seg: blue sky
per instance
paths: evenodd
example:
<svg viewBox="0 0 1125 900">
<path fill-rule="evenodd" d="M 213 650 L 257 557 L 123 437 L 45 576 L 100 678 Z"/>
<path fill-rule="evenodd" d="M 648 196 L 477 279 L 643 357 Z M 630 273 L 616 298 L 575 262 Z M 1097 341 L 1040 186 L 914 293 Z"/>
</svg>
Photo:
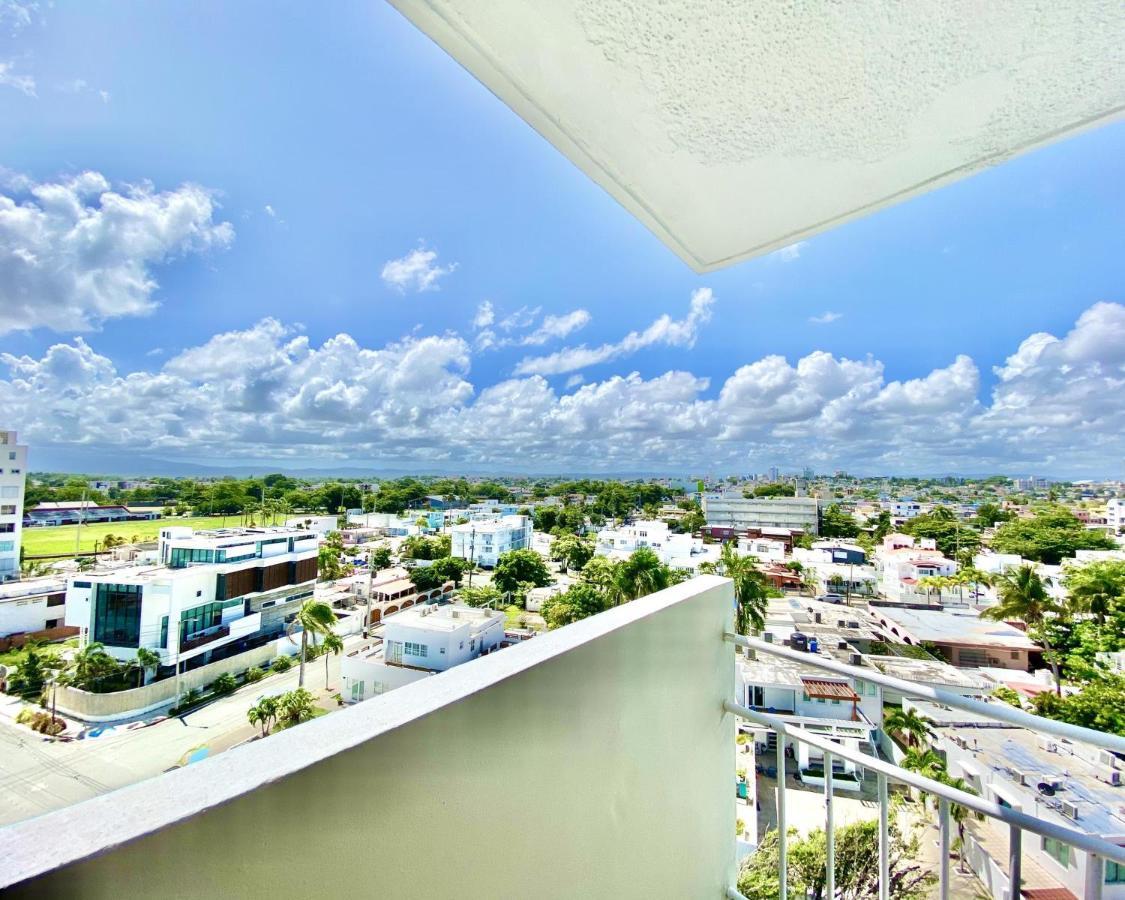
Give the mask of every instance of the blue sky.
<svg viewBox="0 0 1125 900">
<path fill-rule="evenodd" d="M 773 465 L 878 472 L 1014 471 L 1122 476 L 1124 401 L 1105 396 L 1121 385 L 1125 252 L 1125 122 L 1093 131 L 817 237 L 789 251 L 699 277 L 551 147 L 387 5 L 365 3 L 39 4 L 0 0 L 0 160 L 9 210 L 46 208 L 42 185 L 62 186 L 96 213 L 107 190 L 133 200 L 130 236 L 101 221 L 94 254 L 63 248 L 63 231 L 30 236 L 22 220 L 0 230 L 0 401 L 45 459 L 65 449 L 237 464 L 277 459 L 293 466 L 334 463 L 537 471 L 758 471 Z M 579 368 L 519 362 L 579 346 L 616 345 Z M 387 263 L 422 249 L 432 281 L 387 282 Z M 1033 340 L 1006 378 L 993 371 L 1039 332 L 1061 340 Z M 55 254 L 67 265 L 67 278 L 28 272 Z M 623 349 L 621 338 L 651 326 L 664 313 L 672 322 Z M 323 354 L 324 341 L 348 334 L 356 349 Z M 99 173 L 103 182 L 77 190 L 70 181 L 83 172 Z M 687 321 L 694 291 L 711 291 L 697 318 Z M 858 374 L 838 371 L 843 358 L 866 365 Z M 487 300 L 494 323 L 472 325 Z M 522 324 L 499 325 L 523 308 Z"/>
</svg>

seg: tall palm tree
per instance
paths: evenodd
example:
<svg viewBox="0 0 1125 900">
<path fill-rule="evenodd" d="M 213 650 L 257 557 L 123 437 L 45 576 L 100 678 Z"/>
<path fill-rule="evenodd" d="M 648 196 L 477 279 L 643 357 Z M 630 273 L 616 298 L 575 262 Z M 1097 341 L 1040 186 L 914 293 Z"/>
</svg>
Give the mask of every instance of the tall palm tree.
<svg viewBox="0 0 1125 900">
<path fill-rule="evenodd" d="M 324 635 L 323 640 L 321 645 L 325 662 L 325 689 L 329 689 L 329 655 L 339 655 L 344 650 L 344 644 L 342 638 L 334 632 L 330 631 Z"/>
<path fill-rule="evenodd" d="M 915 772 L 923 776 L 936 780 L 941 780 L 945 773 L 945 764 L 941 756 L 933 750 L 928 748 L 924 750 L 916 747 L 907 751 L 901 763 L 902 768 Z"/>
<path fill-rule="evenodd" d="M 118 671 L 118 664 L 106 651 L 102 643 L 93 641 L 77 651 L 71 661 L 69 675 L 73 684 L 77 687 L 87 690 L 96 682 Z"/>
<path fill-rule="evenodd" d="M 905 710 L 901 706 L 893 709 L 884 716 L 883 725 L 884 730 L 896 732 L 906 738 L 909 745 L 920 747 L 923 739 L 930 735 L 931 731 L 932 721 L 915 710 Z"/>
<path fill-rule="evenodd" d="M 289 638 L 299 629 L 301 634 L 300 667 L 298 687 L 303 687 L 306 657 L 309 636 L 312 635 L 315 642 L 316 637 L 329 635 L 336 622 L 336 616 L 329 604 L 311 598 L 304 603 L 295 615 L 287 630 Z"/>
<path fill-rule="evenodd" d="M 669 570 L 651 549 L 642 547 L 631 554 L 618 568 L 615 579 L 620 597 L 619 602 L 627 602 L 663 589 L 669 586 L 670 578 Z"/>
<path fill-rule="evenodd" d="M 1125 562 L 1115 560 L 1111 561 L 1090 563 L 1070 573 L 1065 580 L 1069 595 L 1077 611 L 1088 613 L 1094 616 L 1099 625 L 1104 624 L 1106 618 L 1117 604 L 1125 605 Z"/>
<path fill-rule="evenodd" d="M 138 670 L 138 687 L 142 686 L 145 675 L 148 669 L 158 666 L 161 660 L 160 656 L 155 652 L 147 648 L 141 647 L 137 652 L 133 664 Z"/>
<path fill-rule="evenodd" d="M 739 555 L 732 542 L 723 545 L 718 562 L 703 564 L 700 570 L 717 574 L 733 579 L 736 599 L 735 616 L 735 631 L 744 636 L 759 632 L 764 628 L 769 589 L 768 580 L 758 567 L 756 558 Z"/>
<path fill-rule="evenodd" d="M 279 711 L 279 702 L 277 697 L 267 696 L 260 699 L 248 709 L 247 714 L 248 720 L 251 725 L 259 725 L 262 730 L 262 737 L 267 736 L 273 723 L 276 719 Z"/>
<path fill-rule="evenodd" d="M 1032 565 L 1025 564 L 1003 574 L 996 582 L 1000 602 L 981 613 L 982 617 L 997 621 L 1016 619 L 1025 623 L 1029 629 L 1043 624 L 1063 611 L 1059 605 L 1048 593 L 1038 573 Z M 1057 693 L 1061 697 L 1061 682 L 1058 661 L 1042 628 L 1038 637 L 1046 652 L 1045 656 L 1051 668 L 1056 684 Z"/>
</svg>

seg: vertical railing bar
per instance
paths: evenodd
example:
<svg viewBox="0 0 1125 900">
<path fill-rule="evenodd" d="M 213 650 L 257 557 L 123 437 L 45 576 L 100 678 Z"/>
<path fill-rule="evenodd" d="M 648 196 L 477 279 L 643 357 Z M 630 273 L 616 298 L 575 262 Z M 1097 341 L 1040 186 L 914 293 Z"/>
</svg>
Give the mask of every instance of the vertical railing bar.
<svg viewBox="0 0 1125 900">
<path fill-rule="evenodd" d="M 777 760 L 777 798 L 776 802 L 779 851 L 779 900 L 787 900 L 787 836 L 785 786 L 785 734 L 780 730 L 776 730 L 777 740 L 776 748 Z"/>
<path fill-rule="evenodd" d="M 879 900 L 889 900 L 889 861 L 888 780 L 886 774 L 878 773 L 877 778 L 879 806 Z"/>
<path fill-rule="evenodd" d="M 1017 899 L 1021 897 L 1022 871 L 1022 829 L 1015 825 L 1009 825 L 1009 896 Z M 962 856 L 966 850 L 962 845 Z"/>
<path fill-rule="evenodd" d="M 939 892 L 940 900 L 949 900 L 951 887 L 950 882 L 950 869 L 949 865 L 950 847 L 950 802 L 944 798 L 940 798 L 938 806 L 939 814 L 940 838 L 939 882 L 940 888 Z"/>
<path fill-rule="evenodd" d="M 833 757 L 831 753 L 824 752 L 824 786 L 826 810 L 826 886 L 825 897 L 834 899 L 835 893 L 835 854 L 834 831 L 833 792 Z"/>
</svg>

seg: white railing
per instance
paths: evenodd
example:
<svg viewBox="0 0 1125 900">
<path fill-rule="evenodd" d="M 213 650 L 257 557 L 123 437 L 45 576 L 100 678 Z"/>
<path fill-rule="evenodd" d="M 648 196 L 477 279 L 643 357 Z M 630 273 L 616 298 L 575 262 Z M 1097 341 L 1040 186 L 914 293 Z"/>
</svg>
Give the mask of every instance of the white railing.
<svg viewBox="0 0 1125 900">
<path fill-rule="evenodd" d="M 1101 900 L 1106 859 L 1125 865 L 1125 848 L 1082 832 L 1001 805 L 844 746 L 800 727 L 788 718 L 757 711 L 729 700 L 722 704 L 726 711 L 777 733 L 777 827 L 779 847 L 780 899 L 787 900 L 785 753 L 786 738 L 810 745 L 824 754 L 826 820 L 825 825 L 827 860 L 825 896 L 833 897 L 835 870 L 832 759 L 837 756 L 876 774 L 879 806 L 879 900 L 888 899 L 889 881 L 888 782 L 892 780 L 938 797 L 939 807 L 940 852 L 939 897 L 948 900 L 951 888 L 949 865 L 951 834 L 950 806 L 956 804 L 1009 825 L 1009 897 L 1018 898 L 1021 879 L 1022 832 L 1026 830 L 1087 852 L 1084 900 Z M 927 700 L 1042 733 L 1051 734 L 1119 753 L 1125 752 L 1125 738 L 1036 716 L 1004 704 L 987 703 L 827 658 L 727 632 L 723 639 L 738 646 L 799 662 L 845 676 L 859 678 L 894 690 L 905 696 Z M 727 890 L 728 899 L 743 897 L 733 886 Z"/>
</svg>

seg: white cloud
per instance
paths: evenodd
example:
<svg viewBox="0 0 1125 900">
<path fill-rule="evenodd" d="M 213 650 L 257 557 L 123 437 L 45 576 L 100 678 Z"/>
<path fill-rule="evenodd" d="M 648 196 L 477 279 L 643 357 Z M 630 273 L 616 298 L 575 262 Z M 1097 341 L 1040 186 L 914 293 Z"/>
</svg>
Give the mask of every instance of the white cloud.
<svg viewBox="0 0 1125 900">
<path fill-rule="evenodd" d="M 792 262 L 799 258 L 804 247 L 807 246 L 808 241 L 799 241 L 795 243 L 784 247 L 770 254 L 770 257 L 784 263 Z"/>
<path fill-rule="evenodd" d="M 270 203 L 264 206 L 264 212 L 272 218 L 276 218 L 276 212 Z"/>
<path fill-rule="evenodd" d="M 578 386 L 584 383 L 585 379 L 581 373 L 575 373 L 566 379 L 565 386 L 567 390 Z"/>
<path fill-rule="evenodd" d="M 542 375 L 563 374 L 629 355 L 643 348 L 654 345 L 689 347 L 694 345 L 700 326 L 709 321 L 714 300 L 712 292 L 708 287 L 693 291 L 688 315 L 683 320 L 672 320 L 668 314 L 664 314 L 641 332 L 631 332 L 619 341 L 591 348 L 585 345 L 563 349 L 546 356 L 525 358 L 518 363 L 514 372 L 518 375 L 538 374 Z"/>
<path fill-rule="evenodd" d="M 62 93 L 77 94 L 81 94 L 88 93 L 97 95 L 104 103 L 108 103 L 110 99 L 110 95 L 108 91 L 94 88 L 84 79 L 80 78 L 76 78 L 57 85 L 56 89 Z"/>
<path fill-rule="evenodd" d="M 525 346 L 536 346 L 544 344 L 553 339 L 561 339 L 588 324 L 591 318 L 590 314 L 585 309 L 578 309 L 562 315 L 547 315 L 535 330 L 521 338 L 518 343 Z"/>
<path fill-rule="evenodd" d="M 167 360 L 157 372 L 121 372 L 81 338 L 52 346 L 39 357 L 0 354 L 0 410 L 37 447 L 72 445 L 182 458 L 251 459 L 291 457 L 381 460 L 408 465 L 448 463 L 451 471 L 475 464 L 509 472 L 519 464 L 533 471 L 624 471 L 740 470 L 781 458 L 862 472 L 1038 471 L 1072 477 L 1117 473 L 1125 427 L 1125 307 L 1104 302 L 1087 309 L 1067 335 L 1047 342 L 1037 334 L 1020 348 L 986 402 L 980 401 L 980 369 L 967 355 L 912 378 L 888 380 L 882 363 L 872 358 L 846 360 L 820 350 L 792 362 L 774 354 L 739 366 L 720 384 L 681 370 L 646 379 L 633 372 L 586 383 L 576 373 L 559 392 L 541 375 L 511 378 L 479 389 L 469 381 L 470 347 L 460 337 L 413 335 L 377 349 L 364 347 L 345 333 L 314 346 L 296 327 L 267 318 L 245 329 L 222 333 Z"/>
<path fill-rule="evenodd" d="M 0 61 L 0 86 L 12 87 L 30 97 L 37 97 L 36 80 L 30 75 L 16 73 L 14 63 L 10 61 Z"/>
<path fill-rule="evenodd" d="M 508 332 L 525 328 L 531 325 L 540 313 L 541 307 L 533 307 L 523 306 L 498 321 L 498 327 L 503 331 Z"/>
<path fill-rule="evenodd" d="M 16 196 L 0 195 L 0 332 L 44 327 L 63 332 L 91 330 L 108 318 L 146 314 L 155 308 L 157 284 L 151 269 L 175 258 L 225 248 L 235 239 L 231 223 L 215 221 L 217 206 L 210 190 L 188 183 L 172 191 L 158 192 L 150 184 L 138 184 L 116 192 L 101 174 L 86 172 L 57 181 L 38 183 L 18 178 Z"/>
<path fill-rule="evenodd" d="M 838 320 L 843 317 L 842 313 L 827 311 L 822 314 L 809 317 L 809 322 L 815 324 L 829 324 Z"/>
<path fill-rule="evenodd" d="M 472 321 L 472 326 L 474 330 L 479 330 L 492 325 L 495 321 L 495 313 L 493 305 L 490 301 L 484 300 L 478 307 L 475 315 Z"/>
<path fill-rule="evenodd" d="M 385 284 L 401 292 L 412 290 L 419 292 L 439 289 L 438 281 L 443 277 L 453 272 L 457 267 L 456 262 L 443 267 L 436 264 L 438 253 L 421 245 L 416 249 L 400 258 L 387 261 L 382 268 L 381 277 Z"/>
<path fill-rule="evenodd" d="M 0 27 L 7 29 L 13 37 L 33 22 L 38 12 L 40 4 L 31 0 L 0 0 Z"/>
</svg>

